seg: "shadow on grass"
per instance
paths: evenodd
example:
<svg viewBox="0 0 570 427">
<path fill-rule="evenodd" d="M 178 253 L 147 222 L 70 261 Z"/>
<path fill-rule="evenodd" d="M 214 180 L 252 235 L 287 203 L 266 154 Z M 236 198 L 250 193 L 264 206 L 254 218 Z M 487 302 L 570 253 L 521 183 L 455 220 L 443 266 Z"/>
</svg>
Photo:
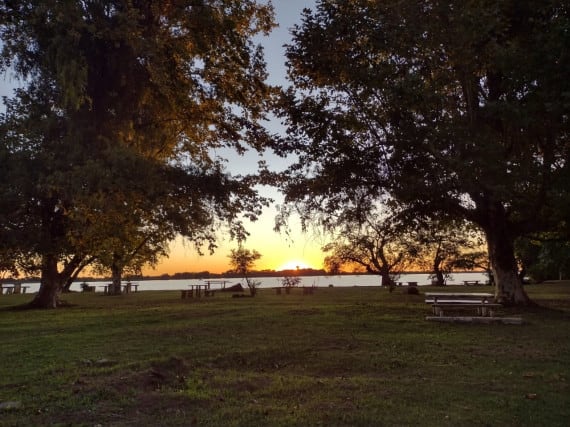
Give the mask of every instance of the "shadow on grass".
<svg viewBox="0 0 570 427">
<path fill-rule="evenodd" d="M 34 303 L 33 300 L 23 304 L 19 304 L 12 306 L 1 307 L 0 312 L 4 311 L 7 312 L 18 311 L 22 311 L 41 310 L 39 311 L 48 310 L 53 310 L 60 309 L 77 307 L 77 304 L 70 303 L 64 300 L 59 300 L 57 303 L 57 307 L 53 308 L 54 307 L 41 307 Z"/>
</svg>

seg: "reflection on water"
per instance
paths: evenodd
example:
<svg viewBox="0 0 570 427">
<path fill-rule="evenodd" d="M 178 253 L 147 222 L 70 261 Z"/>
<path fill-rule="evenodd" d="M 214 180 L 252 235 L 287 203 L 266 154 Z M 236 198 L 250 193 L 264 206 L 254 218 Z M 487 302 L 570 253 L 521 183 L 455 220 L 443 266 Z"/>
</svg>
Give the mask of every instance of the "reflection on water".
<svg viewBox="0 0 570 427">
<path fill-rule="evenodd" d="M 328 287 L 331 285 L 335 287 L 360 286 L 380 286 L 380 277 L 376 275 L 344 275 L 342 276 L 301 276 L 301 282 L 299 286 L 307 286 Z M 138 291 L 153 290 L 179 290 L 188 289 L 188 285 L 204 284 L 207 280 L 189 280 L 146 280 L 135 282 L 139 284 Z M 463 284 L 463 281 L 479 281 L 480 285 L 486 283 L 488 277 L 483 273 L 454 273 L 448 281 L 449 285 Z M 398 282 L 417 282 L 419 286 L 426 285 L 430 285 L 429 274 L 404 274 L 398 280 Z M 262 277 L 253 279 L 261 283 L 260 288 L 268 288 L 280 286 L 282 277 Z M 98 282 L 89 282 L 89 286 L 96 286 L 96 292 L 103 292 L 104 286 L 108 284 L 108 280 Z M 245 287 L 247 287 L 243 281 L 237 278 L 228 278 L 226 283 L 226 287 L 241 283 Z M 28 292 L 32 293 L 37 291 L 39 287 L 39 283 L 30 283 Z M 71 290 L 76 291 L 81 291 L 80 282 L 71 285 Z M 213 289 L 219 288 L 219 284 L 212 284 Z M 218 281 L 221 279 L 212 279 L 212 281 Z"/>
</svg>

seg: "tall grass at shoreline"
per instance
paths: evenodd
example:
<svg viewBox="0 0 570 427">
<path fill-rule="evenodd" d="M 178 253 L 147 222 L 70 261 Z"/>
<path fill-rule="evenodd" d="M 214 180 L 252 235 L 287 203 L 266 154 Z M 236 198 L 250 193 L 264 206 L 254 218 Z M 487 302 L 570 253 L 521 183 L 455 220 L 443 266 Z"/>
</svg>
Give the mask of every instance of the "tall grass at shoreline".
<svg viewBox="0 0 570 427">
<path fill-rule="evenodd" d="M 299 289 L 281 296 L 263 288 L 255 298 L 232 298 L 227 293 L 192 301 L 180 300 L 178 291 L 148 291 L 113 297 L 88 293 L 74 293 L 63 296 L 72 307 L 49 311 L 22 311 L 9 308 L 29 300 L 29 295 L 0 296 L 0 402 L 13 402 L 13 408 L 0 410 L 0 425 L 202 426 L 298 425 L 564 426 L 570 418 L 570 282 L 527 286 L 528 293 L 540 306 L 524 312 L 507 310 L 502 315 L 523 315 L 525 325 L 475 325 L 430 323 L 423 319 L 429 312 L 422 295 L 406 295 L 398 288 L 393 294 L 379 288 L 319 288 L 314 295 L 302 295 Z M 489 287 L 468 287 L 468 291 L 489 291 Z M 422 293 L 434 289 L 422 286 Z"/>
</svg>

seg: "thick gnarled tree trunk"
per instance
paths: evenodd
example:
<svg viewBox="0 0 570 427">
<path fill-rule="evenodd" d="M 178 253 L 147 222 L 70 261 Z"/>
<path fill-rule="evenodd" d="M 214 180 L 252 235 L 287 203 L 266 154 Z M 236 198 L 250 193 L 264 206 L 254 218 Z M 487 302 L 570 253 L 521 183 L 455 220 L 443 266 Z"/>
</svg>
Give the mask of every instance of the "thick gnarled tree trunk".
<svg viewBox="0 0 570 427">
<path fill-rule="evenodd" d="M 53 255 L 45 255 L 42 259 L 40 289 L 28 306 L 35 308 L 52 309 L 57 308 L 59 302 L 59 296 L 61 293 L 65 280 L 62 280 L 61 275 L 58 270 L 57 257 Z"/>
<path fill-rule="evenodd" d="M 122 275 L 123 269 L 116 260 L 112 265 L 111 268 L 112 282 L 109 288 L 108 295 L 121 295 L 121 289 Z"/>
<path fill-rule="evenodd" d="M 530 301 L 523 287 L 522 282 L 519 277 L 517 265 L 514 254 L 514 240 L 510 233 L 506 230 L 506 223 L 503 227 L 495 227 L 485 230 L 487 241 L 490 263 L 495 285 L 495 299 L 499 302 L 505 305 L 528 305 Z"/>
<path fill-rule="evenodd" d="M 58 256 L 54 254 L 45 254 L 42 258 L 40 287 L 38 292 L 33 299 L 28 305 L 30 308 L 51 309 L 57 308 L 60 303 L 59 297 L 63 290 L 65 285 L 78 271 L 82 269 L 82 260 L 85 258 L 81 256 L 74 256 L 64 265 L 61 273 L 59 270 Z"/>
<path fill-rule="evenodd" d="M 380 273 L 381 279 L 381 286 L 384 287 L 389 287 L 393 286 L 393 281 L 389 273 L 383 272 Z"/>
</svg>

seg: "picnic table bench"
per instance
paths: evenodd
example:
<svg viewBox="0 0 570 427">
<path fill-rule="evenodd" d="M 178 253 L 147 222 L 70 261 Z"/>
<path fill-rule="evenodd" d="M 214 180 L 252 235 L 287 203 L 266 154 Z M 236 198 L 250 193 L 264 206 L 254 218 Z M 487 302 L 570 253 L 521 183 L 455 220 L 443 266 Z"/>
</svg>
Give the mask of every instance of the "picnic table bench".
<svg viewBox="0 0 570 427">
<path fill-rule="evenodd" d="M 446 312 L 464 309 L 476 309 L 477 316 L 489 317 L 493 317 L 496 309 L 501 307 L 501 305 L 493 302 L 494 294 L 486 293 L 454 293 L 447 292 L 443 293 L 425 293 L 425 302 L 431 304 L 433 313 L 436 316 L 443 317 Z"/>
</svg>

